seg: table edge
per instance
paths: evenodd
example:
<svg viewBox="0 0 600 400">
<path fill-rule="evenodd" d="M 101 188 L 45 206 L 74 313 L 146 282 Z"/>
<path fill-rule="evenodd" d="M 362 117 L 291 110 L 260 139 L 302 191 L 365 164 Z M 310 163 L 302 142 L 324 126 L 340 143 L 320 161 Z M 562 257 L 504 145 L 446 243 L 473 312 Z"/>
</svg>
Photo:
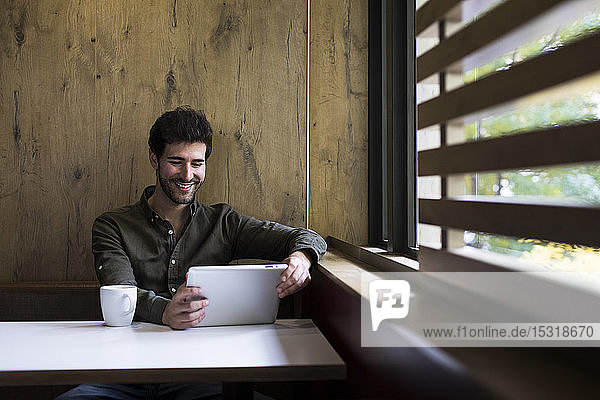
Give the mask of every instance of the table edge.
<svg viewBox="0 0 600 400">
<path fill-rule="evenodd" d="M 149 383 L 203 381 L 236 382 L 302 381 L 335 380 L 346 380 L 346 364 L 341 364 L 316 366 L 312 365 L 300 366 L 209 368 L 173 368 L 141 369 L 127 369 L 54 370 L 20 371 L 0 371 L 0 386 L 62 385 L 66 385 L 86 383 Z"/>
</svg>

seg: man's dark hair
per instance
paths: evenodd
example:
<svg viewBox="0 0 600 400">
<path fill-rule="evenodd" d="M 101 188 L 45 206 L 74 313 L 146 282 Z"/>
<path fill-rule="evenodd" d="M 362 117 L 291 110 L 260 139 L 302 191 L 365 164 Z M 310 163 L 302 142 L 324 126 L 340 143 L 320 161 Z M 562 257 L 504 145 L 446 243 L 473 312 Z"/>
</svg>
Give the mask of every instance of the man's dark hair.
<svg viewBox="0 0 600 400">
<path fill-rule="evenodd" d="M 151 128 L 148 143 L 151 150 L 159 159 L 163 154 L 167 144 L 184 142 L 191 143 L 200 142 L 206 145 L 205 159 L 208 159 L 212 149 L 212 139 L 213 133 L 210 125 L 203 112 L 194 110 L 191 106 L 179 106 L 175 110 L 166 112 L 157 119 Z"/>
</svg>

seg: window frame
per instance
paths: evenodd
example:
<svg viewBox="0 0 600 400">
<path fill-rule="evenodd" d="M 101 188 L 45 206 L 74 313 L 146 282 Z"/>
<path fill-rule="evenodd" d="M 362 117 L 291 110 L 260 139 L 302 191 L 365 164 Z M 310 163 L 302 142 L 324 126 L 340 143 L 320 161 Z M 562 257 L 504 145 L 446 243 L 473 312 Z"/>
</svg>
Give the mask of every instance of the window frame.
<svg viewBox="0 0 600 400">
<path fill-rule="evenodd" d="M 403 255 L 413 259 L 417 258 L 416 234 L 417 230 L 416 173 L 416 140 L 415 29 L 415 2 L 400 2 L 389 0 L 369 0 L 369 215 L 368 240 L 370 246 L 384 248 L 391 253 Z"/>
</svg>

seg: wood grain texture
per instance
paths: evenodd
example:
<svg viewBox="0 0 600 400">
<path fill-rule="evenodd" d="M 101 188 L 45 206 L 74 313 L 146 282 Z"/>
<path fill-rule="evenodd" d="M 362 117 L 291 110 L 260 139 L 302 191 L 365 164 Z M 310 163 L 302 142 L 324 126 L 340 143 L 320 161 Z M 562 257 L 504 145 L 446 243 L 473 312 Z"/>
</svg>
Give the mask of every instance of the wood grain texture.
<svg viewBox="0 0 600 400">
<path fill-rule="evenodd" d="M 187 66 L 183 73 L 191 75 L 196 71 L 205 76 L 197 89 L 205 98 L 204 103 L 215 133 L 214 152 L 207 164 L 207 178 L 199 197 L 208 204 L 224 200 L 246 214 L 295 226 L 306 226 L 306 98 L 307 14 L 306 3 L 297 1 L 246 1 L 211 7 L 201 4 L 204 20 L 189 23 L 211 27 L 195 44 L 196 62 Z"/>
<path fill-rule="evenodd" d="M 75 280 L 91 276 L 83 267 L 90 264 L 89 237 L 92 218 L 95 212 L 92 193 L 95 172 L 94 149 L 93 144 L 95 140 L 93 98 L 93 58 L 78 57 L 90 53 L 89 38 L 93 33 L 95 15 L 89 2 L 57 4 L 53 2 L 4 1 L 1 5 L 0 60 L 0 99 L 2 143 L 2 166 L 0 196 L 0 216 L 5 234 L 1 238 L 0 281 Z"/>
<path fill-rule="evenodd" d="M 0 0 L 0 217 L 3 235 L 0 241 L 0 282 L 93 280 L 90 231 L 94 218 L 104 211 L 137 201 L 144 187 L 155 182 L 154 173 L 148 162 L 147 137 L 152 123 L 162 113 L 184 103 L 205 111 L 215 133 L 213 154 L 208 163 L 207 179 L 197 198 L 205 203 L 228 202 L 241 213 L 296 226 L 306 225 L 306 98 L 307 10 L 305 1 L 206 1 L 180 0 L 105 2 L 86 0 L 75 2 Z"/>
<path fill-rule="evenodd" d="M 364 0 L 311 1 L 310 81 L 310 179 L 309 226 L 324 236 L 334 236 L 355 244 L 367 243 L 368 190 L 367 151 L 368 135 L 368 1 Z"/>
</svg>

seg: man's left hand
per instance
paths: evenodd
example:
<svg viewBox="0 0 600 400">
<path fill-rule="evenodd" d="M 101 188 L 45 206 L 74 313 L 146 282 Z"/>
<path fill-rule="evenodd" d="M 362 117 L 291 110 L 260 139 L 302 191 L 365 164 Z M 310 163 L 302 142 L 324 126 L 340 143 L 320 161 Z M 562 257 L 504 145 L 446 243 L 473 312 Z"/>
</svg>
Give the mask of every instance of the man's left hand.
<svg viewBox="0 0 600 400">
<path fill-rule="evenodd" d="M 311 264 L 310 259 L 301 251 L 295 251 L 283 262 L 289 265 L 281 275 L 281 282 L 277 287 L 278 296 L 281 298 L 294 293 L 298 291 L 310 283 L 311 279 L 309 271 Z"/>
</svg>

